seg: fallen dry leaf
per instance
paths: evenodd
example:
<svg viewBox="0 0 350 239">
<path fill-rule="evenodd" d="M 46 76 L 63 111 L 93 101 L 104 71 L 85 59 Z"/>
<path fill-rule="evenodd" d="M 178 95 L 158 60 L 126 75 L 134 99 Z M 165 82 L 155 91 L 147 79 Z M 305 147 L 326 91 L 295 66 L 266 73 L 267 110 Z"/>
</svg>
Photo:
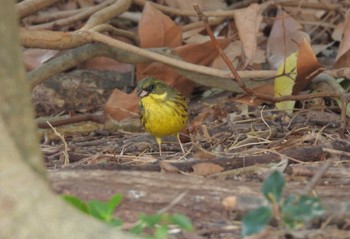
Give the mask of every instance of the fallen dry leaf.
<svg viewBox="0 0 350 239">
<path fill-rule="evenodd" d="M 101 70 L 111 70 L 121 72 L 128 72 L 132 71 L 133 67 L 131 64 L 127 64 L 118 62 L 110 58 L 106 57 L 96 57 L 86 61 L 79 66 L 79 69 Z"/>
<path fill-rule="evenodd" d="M 45 62 L 54 57 L 59 51 L 55 50 L 43 49 L 27 49 L 23 51 L 23 59 L 26 70 L 29 71 L 33 70 L 39 67 Z"/>
<path fill-rule="evenodd" d="M 340 43 L 340 44 L 336 59 L 333 67 L 336 68 L 348 67 L 350 64 L 350 8 L 346 13 L 346 19 L 344 25 L 344 31 L 342 39 Z"/>
<path fill-rule="evenodd" d="M 160 160 L 159 163 L 160 169 L 161 167 L 161 172 L 170 173 L 179 173 L 179 169 L 178 168 L 174 166 L 169 163 L 165 162 L 164 160 Z"/>
<path fill-rule="evenodd" d="M 245 95 L 237 98 L 233 98 L 232 101 L 240 103 L 247 105 L 255 106 L 260 105 L 266 102 L 266 101 L 252 96 L 250 95 Z M 272 84 L 267 84 L 251 89 L 256 93 L 258 93 L 273 96 L 274 94 L 274 85 Z"/>
<path fill-rule="evenodd" d="M 234 17 L 239 36 L 242 43 L 245 58 L 245 62 L 243 68 L 251 64 L 254 58 L 257 46 L 257 37 L 262 19 L 262 17 L 260 14 L 260 6 L 257 4 L 251 4 L 249 7 L 237 10 L 234 11 Z"/>
<path fill-rule="evenodd" d="M 138 98 L 135 92 L 128 94 L 124 92 L 117 89 L 115 89 L 108 100 L 105 106 L 105 114 L 115 120 L 120 121 L 124 119 L 132 116 L 137 112 L 138 106 Z"/>
<path fill-rule="evenodd" d="M 306 39 L 304 39 L 299 46 L 298 54 L 297 59 L 297 74 L 292 94 L 295 95 L 299 94 L 318 74 L 322 72 L 321 66 L 318 61 L 309 43 Z"/>
<path fill-rule="evenodd" d="M 304 38 L 309 39 L 308 34 L 302 31 L 302 26 L 290 16 L 281 10 L 279 12 L 273 25 L 267 44 L 267 55 L 268 61 L 272 69 L 276 69 L 283 63 L 284 59 L 294 52 L 298 51 L 298 45 Z"/>
<path fill-rule="evenodd" d="M 148 2 L 146 2 L 139 25 L 139 31 L 138 29 L 140 44 L 141 48 L 164 47 L 176 47 L 182 45 L 182 31 L 180 27 L 175 24 L 171 19 L 160 11 L 155 8 Z"/>
<path fill-rule="evenodd" d="M 225 169 L 219 165 L 212 163 L 199 163 L 192 166 L 193 170 L 193 174 L 200 176 L 206 176 L 217 173 L 221 172 Z"/>
<path fill-rule="evenodd" d="M 183 77 L 175 70 L 171 67 L 165 65 L 161 63 L 154 62 L 150 64 L 143 72 L 138 74 L 138 79 L 141 79 L 147 76 L 153 76 L 158 78 L 162 80 L 168 84 L 174 87 L 185 96 L 189 96 L 192 91 L 195 84 Z M 190 44 L 182 46 L 175 48 L 175 53 L 179 56 L 184 60 L 188 62 L 200 65 L 209 65 L 218 54 L 214 46 L 210 40 L 206 42 L 199 44 Z M 219 45 L 224 48 L 228 45 L 230 39 L 218 39 Z"/>
</svg>

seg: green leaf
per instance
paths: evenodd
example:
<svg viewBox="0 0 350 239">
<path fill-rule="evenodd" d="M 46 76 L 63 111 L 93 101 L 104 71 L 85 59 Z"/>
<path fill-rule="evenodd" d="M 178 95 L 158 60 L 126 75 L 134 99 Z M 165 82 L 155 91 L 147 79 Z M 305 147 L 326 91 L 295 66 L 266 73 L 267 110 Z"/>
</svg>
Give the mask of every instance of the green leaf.
<svg viewBox="0 0 350 239">
<path fill-rule="evenodd" d="M 139 235 L 142 233 L 146 226 L 145 223 L 139 221 L 136 225 L 129 229 L 129 232 Z"/>
<path fill-rule="evenodd" d="M 275 171 L 269 175 L 264 181 L 262 186 L 262 190 L 266 198 L 272 203 L 277 203 L 280 201 L 283 190 L 285 184 L 285 180 L 282 174 L 278 171 Z"/>
<path fill-rule="evenodd" d="M 154 237 L 152 238 L 157 239 L 167 239 L 168 237 L 168 225 L 160 225 L 162 226 L 158 227 L 154 233 Z"/>
<path fill-rule="evenodd" d="M 74 196 L 68 195 L 63 195 L 62 198 L 67 202 L 76 208 L 85 213 L 89 214 L 87 204 L 85 202 Z"/>
<path fill-rule="evenodd" d="M 177 225 L 182 229 L 191 231 L 192 229 L 193 231 L 193 226 L 190 219 L 184 215 L 180 214 L 173 214 L 172 216 L 171 214 L 169 218 L 171 222 Z"/>
<path fill-rule="evenodd" d="M 140 221 L 146 224 L 146 227 L 154 227 L 155 225 L 160 223 L 162 219 L 163 218 L 167 215 L 165 214 L 155 214 L 149 215 L 145 214 L 141 214 L 140 217 Z"/>
<path fill-rule="evenodd" d="M 113 215 L 114 212 L 121 202 L 122 198 L 122 194 L 117 194 L 115 195 L 107 202 L 108 206 L 108 213 L 109 215 Z"/>
<path fill-rule="evenodd" d="M 271 208 L 267 207 L 260 207 L 244 215 L 242 219 L 242 236 L 246 236 L 261 232 L 270 221 L 272 217 L 272 212 Z"/>
<path fill-rule="evenodd" d="M 122 220 L 118 219 L 119 218 L 115 218 L 111 220 L 110 223 L 112 226 L 118 227 L 122 226 L 123 223 Z"/>
<path fill-rule="evenodd" d="M 103 202 L 98 200 L 92 200 L 88 202 L 88 207 L 90 214 L 96 218 L 97 218 L 106 222 L 107 222 L 111 221 L 112 217 L 112 216 L 109 212 L 109 207 L 108 203 Z"/>
<path fill-rule="evenodd" d="M 285 201 L 282 207 L 282 216 L 284 224 L 291 229 L 295 229 L 300 227 L 304 225 L 304 223 L 314 218 L 323 214 L 324 210 L 321 203 L 319 198 L 307 196 L 308 195 L 303 195 L 299 197 L 293 196 L 289 196 Z"/>
</svg>

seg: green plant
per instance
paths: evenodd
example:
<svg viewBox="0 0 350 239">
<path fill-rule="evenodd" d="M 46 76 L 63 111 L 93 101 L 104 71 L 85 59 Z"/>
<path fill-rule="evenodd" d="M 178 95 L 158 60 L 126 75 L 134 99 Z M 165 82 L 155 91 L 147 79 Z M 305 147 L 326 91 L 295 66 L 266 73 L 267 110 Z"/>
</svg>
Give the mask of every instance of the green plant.
<svg viewBox="0 0 350 239">
<path fill-rule="evenodd" d="M 153 214 L 151 215 L 141 214 L 138 221 L 134 227 L 130 231 L 136 234 L 141 234 L 146 231 L 149 231 L 153 236 L 146 238 L 159 239 L 163 239 L 168 238 L 169 228 L 170 225 L 174 225 L 179 227 L 181 229 L 189 231 L 193 230 L 192 224 L 189 218 L 181 214 L 171 214 L 163 213 L 161 214 Z"/>
<path fill-rule="evenodd" d="M 285 180 L 282 174 L 276 170 L 264 180 L 262 187 L 262 191 L 265 197 L 269 201 L 269 206 L 262 206 L 244 215 L 242 222 L 242 235 L 246 236 L 257 233 L 263 230 L 274 217 L 282 227 L 289 229 L 296 229 L 304 225 L 304 223 L 317 216 L 323 215 L 323 208 L 319 198 L 303 195 L 291 195 L 284 199 L 282 199 L 282 195 L 285 184 Z"/>
<path fill-rule="evenodd" d="M 159 239 L 164 239 L 168 238 L 169 230 L 170 225 L 174 225 L 183 230 L 187 230 L 189 231 L 193 230 L 192 224 L 189 218 L 181 214 L 172 214 L 163 213 L 159 214 L 154 214 L 150 215 L 142 214 L 139 216 L 139 220 L 135 224 L 135 226 L 130 229 L 130 232 L 140 235 L 142 234 L 146 236 L 146 238 Z M 78 198 L 70 195 L 64 195 L 63 199 L 69 203 L 83 212 L 109 224 L 113 226 L 121 226 L 122 222 L 120 219 L 112 217 L 114 212 L 121 202 L 122 198 L 122 194 L 115 194 L 109 201 L 105 202 L 97 200 L 92 200 L 85 202 Z"/>
<path fill-rule="evenodd" d="M 78 198 L 70 195 L 65 195 L 64 194 L 63 199 L 75 207 L 83 212 L 107 223 L 115 226 L 119 226 L 123 225 L 121 220 L 117 218 L 113 218 L 113 214 L 116 209 L 119 205 L 122 199 L 122 195 L 120 194 L 115 194 L 109 201 L 105 202 L 97 200 L 91 200 L 87 202 L 85 202 Z"/>
</svg>

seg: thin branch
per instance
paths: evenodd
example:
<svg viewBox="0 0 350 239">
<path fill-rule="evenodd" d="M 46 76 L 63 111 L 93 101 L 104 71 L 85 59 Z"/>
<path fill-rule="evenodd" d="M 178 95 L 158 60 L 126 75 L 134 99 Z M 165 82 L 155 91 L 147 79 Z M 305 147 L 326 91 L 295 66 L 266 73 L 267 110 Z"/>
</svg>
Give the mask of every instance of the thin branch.
<svg viewBox="0 0 350 239">
<path fill-rule="evenodd" d="M 87 30 L 93 27 L 107 22 L 111 19 L 120 15 L 128 10 L 131 5 L 132 1 L 130 0 L 118 0 L 108 7 L 102 9 L 98 11 L 91 16 L 86 23 L 81 29 L 82 30 Z"/>
<path fill-rule="evenodd" d="M 16 8 L 18 15 L 20 19 L 30 15 L 38 11 L 55 3 L 59 1 L 60 0 L 25 0 L 16 4 Z"/>
<path fill-rule="evenodd" d="M 84 9 L 78 13 L 69 17 L 42 24 L 27 27 L 29 28 L 27 29 L 34 30 L 44 30 L 51 29 L 54 27 L 60 27 L 68 25 L 74 23 L 78 21 L 84 20 L 88 18 L 93 14 L 106 7 L 114 3 L 117 0 L 108 0 L 106 1 L 101 3 L 95 6 Z"/>
</svg>

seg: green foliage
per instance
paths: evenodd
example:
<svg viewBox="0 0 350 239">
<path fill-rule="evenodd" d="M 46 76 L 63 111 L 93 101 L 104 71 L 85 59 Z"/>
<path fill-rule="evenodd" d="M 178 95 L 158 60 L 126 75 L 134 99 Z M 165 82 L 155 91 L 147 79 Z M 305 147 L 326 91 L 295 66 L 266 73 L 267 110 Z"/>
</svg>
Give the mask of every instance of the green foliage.
<svg viewBox="0 0 350 239">
<path fill-rule="evenodd" d="M 120 194 L 115 194 L 109 201 L 105 202 L 97 200 L 92 200 L 88 202 L 87 203 L 76 197 L 69 195 L 65 195 L 64 194 L 63 199 L 75 207 L 83 212 L 88 214 L 98 219 L 115 226 L 120 226 L 122 222 L 118 219 L 113 219 L 113 214 L 116 209 L 119 205 L 122 199 L 122 195 Z"/>
<path fill-rule="evenodd" d="M 149 215 L 145 214 L 141 214 L 135 226 L 130 229 L 130 233 L 131 232 L 139 235 L 142 234 L 146 236 L 151 235 L 146 238 L 159 239 L 164 239 L 168 238 L 169 230 L 169 226 L 172 225 L 178 226 L 180 229 L 189 231 L 193 230 L 192 224 L 189 218 L 181 214 L 171 214 L 164 213 L 160 214 L 155 214 Z M 73 196 L 68 195 L 64 195 L 63 199 L 81 211 L 98 219 L 105 222 L 112 226 L 121 226 L 123 222 L 119 219 L 112 216 L 118 206 L 120 205 L 122 198 L 122 194 L 115 194 L 109 201 L 105 202 L 97 200 L 92 200 L 85 202 L 78 198 Z"/>
<path fill-rule="evenodd" d="M 270 207 L 260 207 L 250 212 L 245 215 L 244 216 L 242 220 L 242 234 L 245 235 L 250 235 L 262 231 L 265 227 L 270 221 L 272 216 L 272 211 Z"/>
<path fill-rule="evenodd" d="M 280 201 L 283 190 L 285 184 L 285 180 L 282 174 L 278 171 L 275 171 L 264 180 L 262 188 L 262 191 L 265 196 L 265 198 L 269 200 L 269 202 L 274 203 L 279 203 Z"/>
<path fill-rule="evenodd" d="M 323 214 L 323 208 L 319 198 L 303 195 L 290 195 L 283 201 L 282 195 L 285 184 L 285 180 L 282 174 L 277 171 L 275 171 L 264 180 L 262 188 L 263 194 L 270 204 L 268 207 L 260 207 L 244 215 L 242 222 L 242 235 L 245 236 L 251 235 L 262 231 L 269 222 L 274 218 L 283 226 L 288 229 L 297 229 L 304 225 L 304 223 L 314 218 Z"/>
<path fill-rule="evenodd" d="M 286 226 L 290 229 L 295 229 L 301 226 L 303 226 L 304 222 L 308 221 L 317 216 L 322 215 L 324 211 L 319 198 L 307 196 L 308 195 L 301 195 L 299 198 L 294 195 L 290 195 L 285 201 L 282 207 L 283 222 L 284 222 Z"/>
<path fill-rule="evenodd" d="M 151 231 L 153 236 L 149 238 L 158 239 L 164 239 L 168 238 L 168 233 L 169 225 L 174 225 L 178 226 L 181 230 L 193 231 L 193 226 L 189 218 L 181 214 L 171 214 L 163 213 L 161 214 L 155 214 L 149 215 L 145 214 L 141 214 L 137 223 L 130 231 L 136 234 L 141 234 L 145 231 Z"/>
</svg>

